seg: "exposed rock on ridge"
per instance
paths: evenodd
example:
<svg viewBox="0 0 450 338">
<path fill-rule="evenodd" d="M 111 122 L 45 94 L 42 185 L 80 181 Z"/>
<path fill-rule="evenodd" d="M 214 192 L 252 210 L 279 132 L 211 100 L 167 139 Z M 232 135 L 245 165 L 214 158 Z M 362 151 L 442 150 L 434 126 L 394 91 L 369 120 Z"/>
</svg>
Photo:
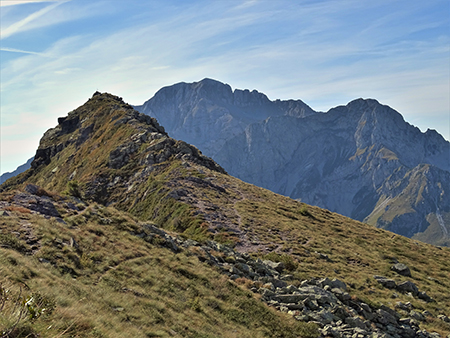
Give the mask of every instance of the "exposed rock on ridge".
<svg viewBox="0 0 450 338">
<path fill-rule="evenodd" d="M 102 203 L 132 203 L 131 196 L 135 193 L 138 200 L 140 184 L 146 181 L 157 166 L 170 159 L 178 159 L 187 165 L 196 164 L 214 171 L 225 173 L 223 169 L 212 160 L 205 156 L 196 148 L 184 142 L 171 139 L 154 118 L 138 112 L 120 98 L 110 94 L 97 92 L 86 104 L 69 113 L 67 117 L 59 118 L 57 126 L 47 131 L 42 138 L 33 161 L 29 170 L 3 186 L 5 189 L 25 180 L 62 192 L 70 181 L 79 182 L 84 197 Z"/>
<path fill-rule="evenodd" d="M 121 232 L 115 243 L 120 250 L 121 244 L 132 237 L 138 242 L 144 241 L 151 245 L 163 245 L 179 253 L 184 247 L 198 255 L 200 260 L 215 266 L 238 283 L 251 284 L 253 291 L 259 292 L 268 303 L 304 321 L 316 321 L 322 328 L 322 335 L 363 336 L 370 333 L 372 337 L 398 337 L 407 328 L 406 334 L 429 337 L 412 319 L 432 325 L 442 333 L 447 324 L 436 321 L 448 313 L 448 280 L 437 280 L 447 272 L 448 250 L 416 242 L 321 209 L 304 204 L 243 182 L 228 175 L 213 161 L 203 156 L 196 148 L 170 138 L 152 118 L 138 113 L 114 95 L 96 93 L 86 104 L 72 112 L 42 139 L 36 164 L 27 173 L 8 183 L 2 195 L 2 231 L 17 228 L 17 234 L 0 238 L 7 245 L 22 249 L 12 236 L 24 239 L 26 252 L 32 253 L 49 244 L 62 250 L 69 245 L 75 253 L 66 258 L 57 254 L 43 258 L 66 274 L 82 276 L 84 267 L 78 263 L 84 255 L 76 250 L 101 237 L 110 242 L 112 233 L 103 232 L 109 224 Z M 29 220 L 50 228 L 52 241 L 34 236 L 30 225 L 21 224 L 25 213 Z M 392 314 L 391 296 L 411 303 L 403 321 Z M 414 268 L 410 279 L 389 269 L 398 262 L 395 257 Z M 374 274 L 387 276 L 397 293 L 379 286 L 373 277 Z M 424 289 L 442 308 L 433 307 L 418 296 Z M 118 264 L 126 267 L 130 261 L 143 254 L 138 250 Z M 236 246 L 232 249 L 205 239 L 213 239 Z M 98 271 L 113 270 L 106 260 Z M 21 192 L 19 182 L 28 177 L 25 189 Z M 76 198 L 61 198 L 54 191 L 74 196 Z M 182 239 L 159 228 L 159 227 L 176 231 Z M 318 275 L 340 280 L 310 279 Z M 88 267 L 98 261 L 87 257 Z M 59 224 L 59 233 L 53 232 L 52 227 Z M 369 314 L 360 313 L 354 304 L 360 307 Z M 19 191 L 6 190 L 15 184 Z M 363 306 L 356 296 L 366 299 Z M 43 185 L 43 189 L 29 183 Z"/>
<path fill-rule="evenodd" d="M 376 306 L 365 302 L 352 294 L 356 287 L 336 278 L 311 278 L 304 280 L 299 280 L 290 274 L 284 263 L 252 257 L 247 253 L 241 253 L 228 246 L 212 241 L 200 243 L 190 239 L 186 239 L 164 230 L 150 223 L 143 223 L 128 234 L 142 239 L 151 245 L 162 246 L 176 253 L 184 251 L 194 255 L 201 261 L 215 268 L 237 284 L 246 283 L 247 287 L 269 306 L 273 307 L 292 316 L 295 320 L 317 324 L 319 337 L 348 337 L 393 338 L 397 337 L 408 338 L 438 338 L 443 336 L 423 329 L 423 324 L 429 321 L 448 323 L 450 320 L 446 314 L 432 315 L 429 311 L 418 308 L 410 302 L 397 301 L 393 308 L 383 305 Z M 31 208 L 30 213 L 54 219 L 63 224 L 67 224 L 56 211 L 56 207 L 76 216 L 83 212 L 70 202 L 70 198 L 63 198 L 59 196 L 46 196 L 47 192 L 38 186 L 28 184 L 23 192 L 16 191 L 9 201 L 0 201 L 0 213 L 12 207 Z M 409 293 L 412 300 L 419 298 L 428 303 L 434 301 L 411 281 L 399 283 L 385 277 L 373 276 L 383 288 L 394 289 L 402 293 Z M 20 232 L 15 232 L 15 236 L 22 238 L 26 244 L 22 250 L 28 254 L 38 252 L 42 245 L 41 240 L 28 228 L 22 228 Z M 76 273 L 54 256 L 51 261 L 39 257 L 40 264 L 51 264 L 54 268 L 65 269 L 66 273 Z M 66 246 L 77 248 L 78 244 L 72 236 L 68 242 L 55 237 L 52 244 L 62 250 Z M 111 223 L 111 219 L 100 217 L 97 213 L 100 222 L 104 225 Z M 398 263 L 396 267 L 403 271 L 408 267 Z M 122 292 L 128 292 L 129 288 L 122 288 Z M 39 207 L 43 202 L 47 207 Z"/>
</svg>

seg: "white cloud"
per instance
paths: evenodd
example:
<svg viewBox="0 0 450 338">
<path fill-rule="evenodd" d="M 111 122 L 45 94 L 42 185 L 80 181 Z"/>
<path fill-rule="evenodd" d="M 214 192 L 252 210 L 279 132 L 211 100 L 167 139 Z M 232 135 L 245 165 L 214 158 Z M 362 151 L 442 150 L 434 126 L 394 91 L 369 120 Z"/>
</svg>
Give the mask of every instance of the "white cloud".
<svg viewBox="0 0 450 338">
<path fill-rule="evenodd" d="M 62 1 L 60 0 L 1 0 L 0 3 L 0 7 L 4 7 L 8 6 L 19 5 L 35 3 L 49 2 L 53 2 Z"/>
<path fill-rule="evenodd" d="M 12 52 L 14 53 L 29 54 L 45 56 L 45 54 L 43 53 L 36 52 L 23 50 L 14 48 L 2 47 L 0 47 L 0 51 Z"/>
<path fill-rule="evenodd" d="M 29 15 L 23 19 L 12 24 L 5 29 L 2 30 L 0 34 L 0 39 L 4 39 L 9 37 L 14 34 L 27 29 L 28 24 L 32 22 L 51 11 L 60 5 L 71 0 L 65 0 L 63 1 L 58 1 L 39 10 Z"/>
</svg>

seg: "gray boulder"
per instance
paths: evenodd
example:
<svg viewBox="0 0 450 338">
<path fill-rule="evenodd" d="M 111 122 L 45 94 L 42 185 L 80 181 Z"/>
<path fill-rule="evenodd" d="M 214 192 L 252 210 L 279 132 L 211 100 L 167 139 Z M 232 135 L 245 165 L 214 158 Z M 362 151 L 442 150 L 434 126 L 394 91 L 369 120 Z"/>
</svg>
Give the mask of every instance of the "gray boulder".
<svg viewBox="0 0 450 338">
<path fill-rule="evenodd" d="M 402 263 L 397 263 L 391 267 L 391 270 L 399 274 L 404 276 L 411 277 L 411 273 L 409 267 Z"/>
<path fill-rule="evenodd" d="M 374 277 L 377 281 L 377 282 L 381 284 L 385 287 L 390 289 L 394 289 L 398 286 L 397 285 L 395 281 L 386 277 L 380 276 L 374 276 Z"/>
<path fill-rule="evenodd" d="M 409 281 L 405 281 L 397 285 L 397 290 L 398 290 L 405 293 L 410 292 L 415 296 L 417 296 L 419 291 L 417 287 L 413 282 Z"/>
</svg>

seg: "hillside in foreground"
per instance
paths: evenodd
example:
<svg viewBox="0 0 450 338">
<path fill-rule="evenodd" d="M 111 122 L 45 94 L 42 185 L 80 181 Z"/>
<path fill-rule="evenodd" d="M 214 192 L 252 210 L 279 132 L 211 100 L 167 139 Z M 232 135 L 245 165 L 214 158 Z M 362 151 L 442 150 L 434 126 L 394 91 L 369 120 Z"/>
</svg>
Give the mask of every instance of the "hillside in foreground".
<svg viewBox="0 0 450 338">
<path fill-rule="evenodd" d="M 450 313 L 449 249 L 421 243 L 279 195 L 243 182 L 229 175 L 217 164 L 186 143 L 171 139 L 153 119 L 138 112 L 114 95 L 96 93 L 88 102 L 58 121 L 58 126 L 45 133 L 30 169 L 2 185 L 0 204 L 0 250 L 2 290 L 9 290 L 10 294 L 2 308 L 1 329 L 13 336 L 21 336 L 64 337 L 259 337 L 315 337 L 321 336 L 364 337 L 446 337 L 450 332 L 448 317 Z M 26 315 L 18 320 L 14 305 L 27 304 Z M 29 303 L 14 301 L 19 294 L 34 297 Z"/>
</svg>

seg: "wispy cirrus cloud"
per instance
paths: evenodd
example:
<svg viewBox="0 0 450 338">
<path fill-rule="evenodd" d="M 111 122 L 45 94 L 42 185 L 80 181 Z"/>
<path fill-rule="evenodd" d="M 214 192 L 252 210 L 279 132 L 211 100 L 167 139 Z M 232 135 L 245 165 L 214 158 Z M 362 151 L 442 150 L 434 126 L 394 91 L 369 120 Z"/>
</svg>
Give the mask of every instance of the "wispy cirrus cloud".
<svg viewBox="0 0 450 338">
<path fill-rule="evenodd" d="M 28 24 L 43 16 L 62 4 L 71 1 L 69 0 L 60 0 L 62 1 L 57 1 L 27 16 L 19 21 L 13 23 L 6 28 L 1 31 L 0 35 L 0 39 L 4 39 L 9 37 L 12 35 L 27 29 Z"/>
<path fill-rule="evenodd" d="M 3 7 L 17 5 L 21 5 L 35 3 L 50 2 L 61 1 L 59 0 L 0 0 L 0 7 Z"/>
<path fill-rule="evenodd" d="M 45 53 L 41 53 L 32 51 L 28 51 L 14 48 L 2 47 L 0 47 L 0 51 L 16 53 L 24 54 L 28 54 L 44 56 L 46 55 Z"/>
</svg>

